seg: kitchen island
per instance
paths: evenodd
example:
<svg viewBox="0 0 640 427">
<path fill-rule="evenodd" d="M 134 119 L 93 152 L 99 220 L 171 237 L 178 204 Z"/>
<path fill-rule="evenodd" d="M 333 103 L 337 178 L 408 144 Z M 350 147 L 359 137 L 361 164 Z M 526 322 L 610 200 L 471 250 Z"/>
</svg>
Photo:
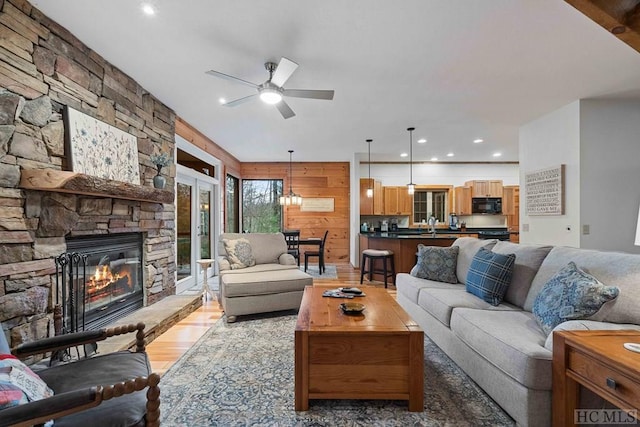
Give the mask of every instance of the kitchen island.
<svg viewBox="0 0 640 427">
<path fill-rule="evenodd" d="M 436 233 L 435 236 L 431 233 L 424 232 L 407 234 L 403 233 L 387 232 L 374 232 L 372 233 L 361 233 L 359 238 L 360 252 L 366 249 L 371 249 L 390 250 L 394 252 L 394 260 L 396 273 L 409 273 L 412 268 L 416 263 L 417 257 L 417 248 L 418 244 L 429 246 L 449 247 L 460 235 L 477 237 L 477 233 L 462 234 L 460 233 Z M 374 280 L 381 280 L 382 275 L 374 276 Z"/>
</svg>

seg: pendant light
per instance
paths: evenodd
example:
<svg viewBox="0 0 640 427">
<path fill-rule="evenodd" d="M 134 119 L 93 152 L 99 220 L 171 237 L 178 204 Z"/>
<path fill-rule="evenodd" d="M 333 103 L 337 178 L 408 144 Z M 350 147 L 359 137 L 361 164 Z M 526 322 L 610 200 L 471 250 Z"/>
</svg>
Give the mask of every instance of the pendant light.
<svg viewBox="0 0 640 427">
<path fill-rule="evenodd" d="M 414 127 L 410 127 L 406 129 L 409 131 L 410 137 L 410 180 L 409 184 L 407 184 L 408 193 L 409 195 L 413 195 L 415 191 L 415 184 L 413 183 L 412 174 L 412 133 L 415 129 Z"/>
<path fill-rule="evenodd" d="M 293 205 L 298 205 L 298 206 L 302 205 L 302 197 L 293 193 L 292 186 L 292 156 L 293 150 L 288 150 L 290 156 L 289 165 L 289 182 L 290 186 L 288 195 L 284 196 L 284 195 L 280 197 L 279 201 L 280 205 L 286 205 L 284 206 Z"/>
<path fill-rule="evenodd" d="M 368 144 L 368 166 L 369 176 L 368 187 L 366 191 L 366 195 L 368 198 L 372 198 L 374 193 L 371 177 L 371 145 L 372 139 L 367 139 L 366 141 Z"/>
</svg>

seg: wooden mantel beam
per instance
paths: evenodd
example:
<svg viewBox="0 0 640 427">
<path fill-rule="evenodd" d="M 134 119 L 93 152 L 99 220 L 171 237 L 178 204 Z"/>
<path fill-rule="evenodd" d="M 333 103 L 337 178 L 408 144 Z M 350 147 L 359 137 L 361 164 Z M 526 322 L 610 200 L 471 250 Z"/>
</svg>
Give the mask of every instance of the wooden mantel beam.
<svg viewBox="0 0 640 427">
<path fill-rule="evenodd" d="M 577 9 L 585 15 L 640 53 L 640 0 L 564 0 Z"/>
<path fill-rule="evenodd" d="M 20 187 L 24 189 L 67 193 L 80 194 L 101 197 L 105 197 L 159 203 L 174 203 L 174 194 L 171 190 L 158 189 L 151 187 L 136 185 L 119 181 L 109 180 L 79 173 L 49 169 L 34 169 L 32 170 L 22 170 L 21 174 Z"/>
</svg>

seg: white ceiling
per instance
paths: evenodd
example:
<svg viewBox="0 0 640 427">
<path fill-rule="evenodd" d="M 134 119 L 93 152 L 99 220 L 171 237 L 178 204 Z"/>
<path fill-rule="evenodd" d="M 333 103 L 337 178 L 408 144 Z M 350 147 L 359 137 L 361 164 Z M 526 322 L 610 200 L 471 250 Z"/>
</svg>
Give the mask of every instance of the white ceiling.
<svg viewBox="0 0 640 427">
<path fill-rule="evenodd" d="M 347 161 L 368 150 L 365 140 L 372 137 L 372 160 L 401 161 L 400 152 L 409 150 L 408 126 L 415 126 L 414 143 L 423 136 L 429 142 L 413 147 L 414 162 L 434 157 L 456 161 L 518 161 L 518 130 L 521 125 L 580 98 L 605 97 L 640 97 L 640 54 L 610 34 L 562 0 L 326 0 L 322 1 L 282 0 L 150 0 L 157 10 L 155 17 L 142 14 L 140 0 L 32 0 L 33 4 L 139 83 L 187 121 L 241 161 L 288 161 L 288 149 L 294 149 L 293 161 Z M 269 78 L 263 62 L 279 60 L 282 55 L 301 64 L 284 88 L 336 90 L 333 101 L 286 98 L 297 115 L 285 121 L 276 109 L 257 100 L 231 108 L 219 105 L 219 97 L 231 100 L 255 93 L 251 88 L 204 74 L 211 68 L 259 84 Z M 472 144 L 474 138 L 484 138 L 483 144 Z M 491 157 L 495 151 L 503 152 L 500 158 Z M 445 157 L 447 152 L 456 153 L 453 158 Z"/>
</svg>

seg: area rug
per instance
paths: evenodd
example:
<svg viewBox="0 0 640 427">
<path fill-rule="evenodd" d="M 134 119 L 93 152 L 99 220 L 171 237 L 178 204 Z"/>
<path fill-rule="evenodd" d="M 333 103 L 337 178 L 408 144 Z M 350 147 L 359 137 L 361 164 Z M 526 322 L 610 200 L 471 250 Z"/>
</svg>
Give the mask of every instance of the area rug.
<svg viewBox="0 0 640 427">
<path fill-rule="evenodd" d="M 326 270 L 320 276 L 318 265 L 309 265 L 306 272 L 316 279 L 338 279 L 336 265 L 326 264 L 325 266 Z M 304 266 L 301 266 L 299 270 L 304 271 Z"/>
<path fill-rule="evenodd" d="M 161 379 L 161 421 L 164 426 L 367 426 L 513 426 L 513 421 L 439 349 L 425 336 L 425 412 L 408 412 L 406 402 L 399 401 L 349 400 L 311 400 L 309 412 L 294 411 L 294 343 L 295 315 L 267 317 L 255 317 L 229 324 L 219 320 Z"/>
</svg>

